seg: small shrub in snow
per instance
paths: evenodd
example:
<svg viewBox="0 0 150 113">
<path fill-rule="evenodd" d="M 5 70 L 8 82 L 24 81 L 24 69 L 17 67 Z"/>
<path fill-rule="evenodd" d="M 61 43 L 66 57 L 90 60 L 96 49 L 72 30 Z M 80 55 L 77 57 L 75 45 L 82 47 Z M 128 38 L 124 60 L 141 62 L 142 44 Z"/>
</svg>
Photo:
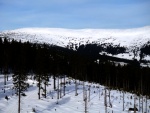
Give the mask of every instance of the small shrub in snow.
<svg viewBox="0 0 150 113">
<path fill-rule="evenodd" d="M 5 98 L 7 101 L 9 99 L 7 95 L 6 94 Z"/>
<path fill-rule="evenodd" d="M 24 93 L 20 94 L 23 96 L 26 96 L 26 94 Z"/>
<path fill-rule="evenodd" d="M 32 108 L 32 112 L 36 112 L 35 108 Z"/>
</svg>

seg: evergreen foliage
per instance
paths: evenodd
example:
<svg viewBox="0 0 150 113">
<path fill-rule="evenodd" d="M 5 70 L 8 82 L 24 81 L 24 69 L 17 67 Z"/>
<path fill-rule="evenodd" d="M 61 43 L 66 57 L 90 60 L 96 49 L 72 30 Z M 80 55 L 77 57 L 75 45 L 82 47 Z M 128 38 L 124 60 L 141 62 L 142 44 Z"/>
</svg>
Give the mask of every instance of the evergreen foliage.
<svg viewBox="0 0 150 113">
<path fill-rule="evenodd" d="M 6 69 L 9 74 L 9 72 L 14 73 L 13 79 L 14 77 L 14 84 L 17 89 L 17 83 L 23 84 L 21 86 L 25 86 L 24 82 L 27 77 L 27 73 L 33 72 L 35 75 L 35 77 L 39 83 L 39 92 L 41 87 L 40 85 L 44 84 L 47 85 L 47 81 L 51 74 L 54 78 L 61 75 L 67 75 L 68 77 L 72 77 L 80 80 L 94 82 L 111 87 L 112 88 L 116 88 L 120 90 L 124 90 L 134 92 L 138 94 L 146 95 L 150 95 L 150 67 L 141 67 L 139 62 L 136 60 L 130 60 L 112 57 L 105 55 L 100 55 L 99 52 L 106 51 L 114 55 L 120 53 L 126 52 L 126 49 L 123 47 L 118 46 L 120 45 L 113 46 L 110 44 L 109 46 L 103 45 L 92 44 L 82 45 L 76 48 L 76 50 L 64 48 L 58 46 L 43 44 L 35 44 L 28 42 L 23 43 L 20 41 L 18 42 L 14 40 L 9 40 L 6 38 L 0 38 L 0 54 L 1 52 L 0 59 L 1 59 L 0 64 L 0 73 L 4 73 Z M 148 49 L 149 51 L 149 46 L 141 47 L 141 57 L 144 53 L 146 55 L 150 55 Z M 125 65 L 115 65 L 114 61 L 128 63 Z M 67 46 L 71 49 L 72 47 Z M 22 92 L 23 90 L 25 88 L 22 88 Z"/>
</svg>

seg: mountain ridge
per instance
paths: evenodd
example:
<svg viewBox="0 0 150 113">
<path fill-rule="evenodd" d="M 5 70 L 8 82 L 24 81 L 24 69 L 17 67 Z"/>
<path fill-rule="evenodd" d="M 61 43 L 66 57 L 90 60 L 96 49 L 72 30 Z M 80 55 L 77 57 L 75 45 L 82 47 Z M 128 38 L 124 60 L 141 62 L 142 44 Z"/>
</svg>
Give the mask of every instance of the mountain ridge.
<svg viewBox="0 0 150 113">
<path fill-rule="evenodd" d="M 72 39 L 72 38 L 76 38 L 80 41 L 79 37 L 80 38 L 84 38 L 85 41 L 91 40 L 93 41 L 97 41 L 97 40 L 109 38 L 109 39 L 119 39 L 121 43 L 121 41 L 125 41 L 128 39 L 122 39 L 125 38 L 125 37 L 131 40 L 131 38 L 140 38 L 149 39 L 150 37 L 150 35 L 148 34 L 150 31 L 150 26 L 145 26 L 145 27 L 129 29 L 72 29 L 54 28 L 24 28 L 13 30 L 4 31 L 0 33 L 1 35 L 5 35 L 9 37 L 11 34 L 12 36 L 10 37 L 16 37 L 18 35 L 18 39 L 19 37 L 21 38 L 21 36 L 19 36 L 19 34 L 30 35 L 37 35 L 36 39 L 38 36 L 41 37 L 41 34 L 43 38 L 56 38 L 56 37 L 60 39 L 64 37 L 68 37 Z M 26 38 L 28 38 L 27 35 Z M 110 41 L 107 42 L 111 42 L 111 40 Z"/>
<path fill-rule="evenodd" d="M 135 49 L 139 52 L 138 50 L 143 46 L 150 41 L 150 26 L 146 26 L 144 27 L 128 29 L 83 29 L 74 29 L 54 28 L 24 28 L 13 30 L 9 30 L 1 32 L 0 31 L 0 36 L 3 37 L 8 37 L 8 38 L 24 42 L 28 41 L 34 43 L 43 43 L 60 46 L 63 47 L 67 47 L 67 45 L 71 45 L 74 44 L 78 46 L 84 44 L 106 44 L 104 43 L 115 45 L 119 45 L 123 47 L 127 48 L 127 52 L 130 54 L 126 56 L 127 55 L 121 56 L 123 55 L 118 55 L 118 57 L 124 58 L 124 57 L 128 59 L 128 58 L 132 60 L 133 56 L 131 52 Z M 138 55 L 136 59 L 140 59 Z M 129 56 L 132 56 L 132 59 L 131 57 L 129 58 Z"/>
</svg>

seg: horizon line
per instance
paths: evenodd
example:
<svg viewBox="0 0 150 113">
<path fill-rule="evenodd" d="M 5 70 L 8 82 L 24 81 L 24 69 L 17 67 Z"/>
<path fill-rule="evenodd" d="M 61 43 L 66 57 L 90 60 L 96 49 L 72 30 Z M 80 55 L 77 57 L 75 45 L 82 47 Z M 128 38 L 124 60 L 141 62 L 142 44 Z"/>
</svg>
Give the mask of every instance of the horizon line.
<svg viewBox="0 0 150 113">
<path fill-rule="evenodd" d="M 137 27 L 127 28 L 72 28 L 58 27 L 23 27 L 12 29 L 4 30 L 0 30 L 0 32 L 10 31 L 14 30 L 25 29 L 62 29 L 75 30 L 80 30 L 89 29 L 93 29 L 98 30 L 99 29 L 103 29 L 108 30 L 106 29 L 111 30 L 123 30 L 132 29 L 145 28 L 150 28 L 150 25 L 146 25 L 146 26 Z"/>
</svg>

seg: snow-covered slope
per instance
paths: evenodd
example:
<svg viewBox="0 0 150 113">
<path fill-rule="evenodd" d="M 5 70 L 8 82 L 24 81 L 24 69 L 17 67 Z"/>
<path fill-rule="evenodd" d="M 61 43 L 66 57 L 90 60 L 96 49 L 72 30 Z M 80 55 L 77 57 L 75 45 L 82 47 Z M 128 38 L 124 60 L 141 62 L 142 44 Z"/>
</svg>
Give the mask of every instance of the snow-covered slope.
<svg viewBox="0 0 150 113">
<path fill-rule="evenodd" d="M 94 43 L 100 44 L 107 43 L 111 43 L 114 45 L 118 45 L 123 46 L 127 48 L 129 52 L 129 54 L 121 55 L 117 55 L 117 57 L 131 59 L 133 58 L 133 53 L 131 53 L 132 49 L 139 48 L 144 44 L 150 41 L 150 26 L 146 26 L 146 27 L 137 28 L 129 29 L 72 29 L 52 28 L 26 28 L 18 29 L 14 30 L 4 31 L 0 33 L 0 36 L 5 36 L 11 39 L 26 41 L 29 41 L 35 43 L 44 43 L 56 45 L 64 47 L 73 43 L 79 45 L 79 44 Z M 139 59 L 139 56 L 137 56 L 137 59 Z"/>
<path fill-rule="evenodd" d="M 43 43 L 47 43 L 62 46 L 66 46 L 69 42 L 76 43 L 85 43 L 89 42 L 90 43 L 94 42 L 101 43 L 107 43 L 119 44 L 123 46 L 131 47 L 132 46 L 140 46 L 147 42 L 149 39 L 150 41 L 150 26 L 145 27 L 130 29 L 75 29 L 70 29 L 52 28 L 24 28 L 15 30 L 5 31 L 0 33 L 0 35 L 4 35 L 10 38 L 13 38 L 17 40 L 27 41 L 34 42 Z"/>
<path fill-rule="evenodd" d="M 58 100 L 57 99 L 57 91 L 53 90 L 53 79 L 51 78 L 50 77 L 49 86 L 47 86 L 47 98 L 42 97 L 39 101 L 38 96 L 38 92 L 37 81 L 36 81 L 32 79 L 28 79 L 28 83 L 31 85 L 25 93 L 27 96 L 23 97 L 22 95 L 21 100 L 21 113 L 85 113 L 85 101 L 83 101 L 83 81 L 77 81 L 78 85 L 78 91 L 77 89 L 78 94 L 79 95 L 75 96 L 75 87 L 74 80 L 72 79 L 66 79 L 67 82 L 71 81 L 71 84 L 66 84 L 66 92 L 65 96 L 62 96 L 63 97 Z M 125 110 L 123 112 L 123 95 L 122 91 L 112 90 L 110 91 L 110 102 L 112 105 L 112 107 L 110 107 L 109 102 L 109 98 L 107 95 L 107 112 L 112 113 L 134 113 L 127 110 L 134 107 L 134 97 L 136 98 L 135 100 L 135 104 L 138 109 L 138 113 L 142 113 L 142 95 L 140 98 L 140 104 L 139 102 L 139 96 L 136 95 L 131 93 L 126 92 L 124 98 L 124 106 Z M 105 91 L 104 89 L 105 87 L 99 84 L 97 84 L 85 82 L 85 87 L 86 91 L 85 92 L 87 99 L 87 113 L 106 113 L 105 111 L 106 109 L 104 105 L 104 99 Z M 13 88 L 12 78 L 10 74 L 10 76 L 8 82 L 7 80 L 7 85 L 4 86 L 3 77 L 3 76 L 5 76 L 0 74 L 0 113 L 17 113 L 18 107 L 18 96 L 14 95 L 15 91 Z M 146 99 L 144 95 L 143 97 L 143 112 L 149 113 L 150 113 L 150 99 L 147 100 L 147 112 L 146 111 Z M 7 95 L 9 99 L 7 101 L 5 98 L 6 94 Z M 88 89 L 90 84 L 91 88 L 90 89 L 90 94 Z M 36 112 L 32 112 L 34 107 Z M 108 96 L 109 94 L 108 90 L 107 89 L 107 94 Z M 63 89 L 60 84 L 61 89 Z M 62 95 L 63 95 L 63 91 L 62 90 Z M 5 88 L 5 92 L 4 94 L 4 90 Z M 139 108 L 140 105 L 140 110 Z"/>
</svg>

